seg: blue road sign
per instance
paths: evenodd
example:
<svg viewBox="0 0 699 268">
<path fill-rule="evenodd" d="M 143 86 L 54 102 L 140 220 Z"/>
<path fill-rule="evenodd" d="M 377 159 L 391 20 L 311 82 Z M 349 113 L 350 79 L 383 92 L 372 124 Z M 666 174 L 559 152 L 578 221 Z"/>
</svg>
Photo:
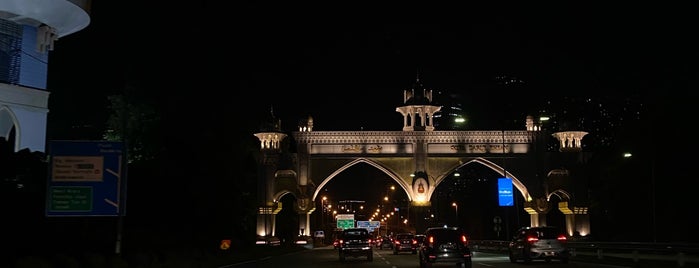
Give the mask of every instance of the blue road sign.
<svg viewBox="0 0 699 268">
<path fill-rule="evenodd" d="M 46 216 L 116 216 L 123 215 L 125 201 L 121 199 L 125 194 L 126 177 L 123 159 L 125 154 L 123 142 L 97 141 L 51 141 L 49 145 L 49 163 L 46 205 Z"/>
<path fill-rule="evenodd" d="M 499 206 L 513 206 L 514 204 L 513 191 L 511 178 L 499 178 L 498 181 L 498 194 Z"/>
</svg>

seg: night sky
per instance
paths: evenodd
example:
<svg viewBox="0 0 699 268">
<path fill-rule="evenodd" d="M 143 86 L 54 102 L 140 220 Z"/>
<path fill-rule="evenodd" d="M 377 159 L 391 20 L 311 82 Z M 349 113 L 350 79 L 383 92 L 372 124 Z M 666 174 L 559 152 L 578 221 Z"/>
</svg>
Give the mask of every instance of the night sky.
<svg viewBox="0 0 699 268">
<path fill-rule="evenodd" d="M 230 140 L 251 139 L 271 110 L 282 120 L 283 131 L 294 131 L 300 119 L 313 115 L 316 130 L 401 130 L 402 118 L 394 109 L 402 103 L 403 90 L 410 88 L 418 75 L 428 89 L 458 93 L 465 96 L 465 112 L 473 117 L 502 119 L 504 109 L 516 114 L 534 109 L 528 105 L 549 97 L 618 97 L 637 95 L 648 105 L 659 130 L 655 140 L 649 143 L 659 147 L 658 174 L 673 180 L 659 182 L 658 187 L 669 188 L 694 182 L 685 179 L 690 163 L 689 154 L 695 151 L 694 135 L 687 136 L 686 124 L 694 119 L 698 81 L 696 19 L 657 7 L 654 13 L 619 10 L 570 7 L 509 6 L 490 9 L 468 9 L 449 22 L 383 24 L 384 21 L 411 22 L 433 20 L 407 15 L 397 20 L 385 18 L 376 22 L 356 16 L 307 17 L 303 12 L 280 12 L 290 7 L 278 7 L 274 11 L 250 3 L 227 9 L 205 1 L 191 6 L 130 6 L 120 1 L 94 1 L 91 23 L 86 29 L 59 39 L 50 55 L 48 86 L 50 93 L 48 139 L 99 139 L 109 114 L 107 96 L 124 92 L 127 88 L 156 107 L 164 121 L 161 136 L 177 146 L 187 143 L 192 147 L 229 148 Z M 484 85 L 500 74 L 515 77 L 526 82 L 526 91 L 496 92 L 482 90 Z M 685 194 L 696 187 L 684 187 L 674 192 Z"/>
<path fill-rule="evenodd" d="M 286 131 L 294 130 L 299 119 L 314 116 L 317 130 L 351 130 L 356 129 L 399 130 L 403 119 L 394 109 L 402 102 L 402 90 L 410 88 L 418 73 L 426 88 L 465 95 L 465 111 L 475 117 L 486 117 L 505 109 L 525 110 L 532 108 L 520 103 L 532 103 L 547 96 L 621 96 L 636 94 L 653 101 L 670 97 L 684 99 L 696 72 L 692 59 L 696 58 L 692 40 L 690 19 L 646 16 L 642 13 L 595 12 L 564 7 L 557 12 L 545 11 L 533 6 L 511 6 L 492 9 L 468 9 L 461 19 L 435 24 L 379 24 L 365 20 L 317 19 L 296 20 L 250 3 L 231 10 L 207 2 L 187 7 L 170 6 L 166 8 L 142 5 L 137 9 L 125 4 L 94 2 L 91 25 L 82 31 L 59 39 L 51 56 L 48 85 L 51 92 L 51 119 L 68 125 L 98 125 L 105 121 L 105 95 L 118 93 L 129 87 L 148 95 L 168 113 L 197 118 L 219 113 L 228 114 L 235 122 L 227 123 L 258 122 L 273 109 Z M 481 85 L 500 75 L 517 77 L 526 83 L 527 92 L 484 92 Z"/>
</svg>

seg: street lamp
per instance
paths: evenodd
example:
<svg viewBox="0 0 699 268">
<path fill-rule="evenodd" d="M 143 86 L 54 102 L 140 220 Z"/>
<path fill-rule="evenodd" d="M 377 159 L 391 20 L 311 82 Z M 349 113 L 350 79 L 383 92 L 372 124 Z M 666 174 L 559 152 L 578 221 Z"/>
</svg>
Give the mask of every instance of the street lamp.
<svg viewBox="0 0 699 268">
<path fill-rule="evenodd" d="M 458 205 L 455 201 L 454 203 L 453 201 L 452 206 L 455 207 L 456 223 L 458 225 L 459 218 L 458 217 Z"/>
<path fill-rule="evenodd" d="M 321 226 L 324 231 L 326 227 L 325 220 L 326 216 L 327 208 L 325 204 L 327 200 L 327 196 L 323 196 L 321 202 L 322 211 L 321 212 Z"/>
</svg>

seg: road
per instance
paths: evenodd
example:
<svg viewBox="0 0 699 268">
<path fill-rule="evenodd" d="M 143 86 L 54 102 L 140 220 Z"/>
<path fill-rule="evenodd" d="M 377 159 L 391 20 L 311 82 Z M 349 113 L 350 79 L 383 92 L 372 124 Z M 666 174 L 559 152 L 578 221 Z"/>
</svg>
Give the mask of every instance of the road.
<svg viewBox="0 0 699 268">
<path fill-rule="evenodd" d="M 359 258 L 349 258 L 344 262 L 340 262 L 337 251 L 331 247 L 320 247 L 304 251 L 291 253 L 283 255 L 264 258 L 259 260 L 246 262 L 219 267 L 220 268 L 231 268 L 266 267 L 271 268 L 294 267 L 316 268 L 347 267 L 386 268 L 399 268 L 404 267 L 419 268 L 418 256 L 407 252 L 401 253 L 397 255 L 393 255 L 391 249 L 374 249 L 374 260 L 370 262 L 363 257 Z M 524 267 L 531 268 L 556 268 L 560 267 L 573 268 L 613 268 L 630 267 L 628 266 L 623 266 L 593 263 L 571 262 L 567 264 L 559 263 L 555 261 L 548 263 L 536 261 L 530 264 L 514 263 L 510 263 L 506 255 L 493 253 L 475 252 L 472 262 L 474 268 L 520 268 Z M 454 265 L 448 264 L 438 264 L 433 267 L 455 267 Z"/>
</svg>

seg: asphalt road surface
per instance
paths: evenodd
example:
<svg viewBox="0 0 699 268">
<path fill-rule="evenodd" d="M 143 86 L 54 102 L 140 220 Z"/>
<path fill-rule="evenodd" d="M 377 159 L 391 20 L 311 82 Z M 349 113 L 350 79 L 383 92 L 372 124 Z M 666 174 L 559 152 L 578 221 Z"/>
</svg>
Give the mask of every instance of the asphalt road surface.
<svg viewBox="0 0 699 268">
<path fill-rule="evenodd" d="M 331 246 L 327 247 L 318 247 L 311 250 L 296 252 L 278 256 L 273 256 L 253 261 L 249 261 L 220 267 L 218 268 L 243 268 L 254 267 L 259 268 L 264 267 L 271 268 L 294 267 L 323 268 L 346 267 L 387 268 L 419 268 L 418 255 L 408 252 L 404 252 L 394 255 L 391 249 L 374 249 L 373 253 L 374 257 L 373 261 L 367 261 L 366 257 L 348 258 L 342 263 L 339 259 L 338 252 Z M 554 260 L 549 263 L 541 261 L 535 261 L 529 264 L 517 263 L 511 263 L 505 254 L 499 254 L 475 252 L 472 260 L 473 268 L 524 268 L 556 268 L 560 267 L 573 268 L 612 268 L 631 267 L 629 266 L 578 262 L 572 261 L 566 264 L 558 262 Z M 434 267 L 456 267 L 455 265 L 449 264 L 435 264 Z"/>
</svg>

